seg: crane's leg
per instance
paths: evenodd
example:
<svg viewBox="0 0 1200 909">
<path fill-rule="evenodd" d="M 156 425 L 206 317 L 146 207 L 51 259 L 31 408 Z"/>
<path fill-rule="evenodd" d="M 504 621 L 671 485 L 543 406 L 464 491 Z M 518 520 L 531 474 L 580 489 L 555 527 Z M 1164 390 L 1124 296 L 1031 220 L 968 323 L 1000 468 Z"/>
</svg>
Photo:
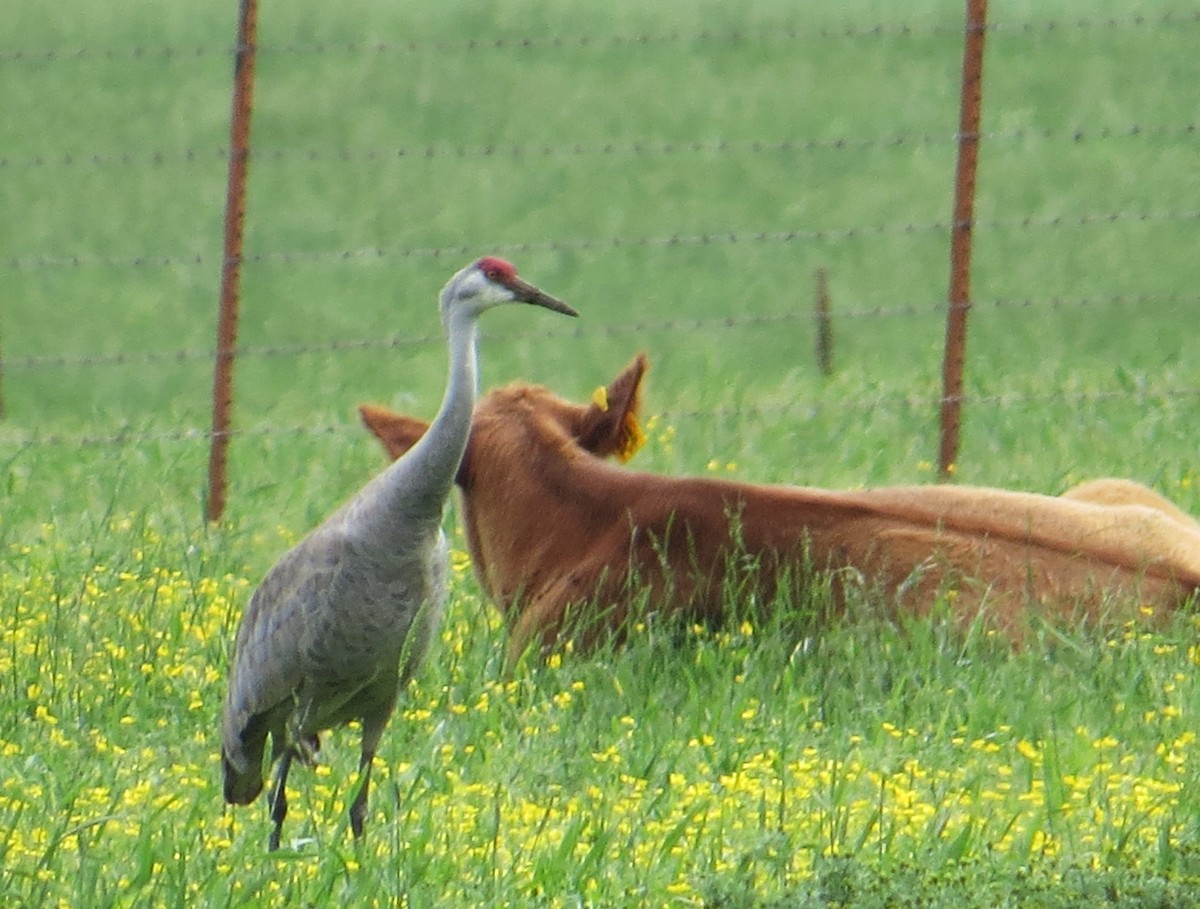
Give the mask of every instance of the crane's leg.
<svg viewBox="0 0 1200 909">
<path fill-rule="evenodd" d="M 356 839 L 362 837 L 367 810 L 370 778 L 373 761 L 381 738 L 396 700 L 397 681 L 390 681 L 383 688 L 386 694 L 370 713 L 362 718 L 363 731 L 359 772 L 360 779 L 358 792 L 349 810 L 349 814 L 352 832 Z"/>
<path fill-rule="evenodd" d="M 269 841 L 269 850 L 274 851 L 279 849 L 282 825 L 287 813 L 286 782 L 291 763 L 296 756 L 296 752 L 293 747 L 289 747 L 284 750 L 277 768 L 269 799 L 271 818 L 274 824 Z"/>
<path fill-rule="evenodd" d="M 364 748 L 361 756 L 359 769 L 360 779 L 359 790 L 349 810 L 349 814 L 352 832 L 356 839 L 362 837 L 368 802 L 368 793 L 371 769 L 375 753 L 373 749 L 369 751 Z"/>
</svg>

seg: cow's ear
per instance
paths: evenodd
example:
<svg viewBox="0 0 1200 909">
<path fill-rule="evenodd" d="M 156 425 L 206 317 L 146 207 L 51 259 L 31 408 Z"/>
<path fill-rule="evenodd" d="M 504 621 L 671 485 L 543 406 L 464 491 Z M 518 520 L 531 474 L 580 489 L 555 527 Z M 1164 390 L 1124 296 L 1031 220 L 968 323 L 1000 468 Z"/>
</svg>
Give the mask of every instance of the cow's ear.
<svg viewBox="0 0 1200 909">
<path fill-rule="evenodd" d="M 593 396 L 592 403 L 584 415 L 577 438 L 582 447 L 600 457 L 612 456 L 623 462 L 629 460 L 644 443 L 645 437 L 639 422 L 641 384 L 648 366 L 645 354 L 638 354 L 610 385 L 598 388 Z"/>
<path fill-rule="evenodd" d="M 395 413 L 384 408 L 373 405 L 362 405 L 358 409 L 362 422 L 379 440 L 389 455 L 394 461 L 411 449 L 427 430 L 429 424 L 420 420 Z"/>
</svg>

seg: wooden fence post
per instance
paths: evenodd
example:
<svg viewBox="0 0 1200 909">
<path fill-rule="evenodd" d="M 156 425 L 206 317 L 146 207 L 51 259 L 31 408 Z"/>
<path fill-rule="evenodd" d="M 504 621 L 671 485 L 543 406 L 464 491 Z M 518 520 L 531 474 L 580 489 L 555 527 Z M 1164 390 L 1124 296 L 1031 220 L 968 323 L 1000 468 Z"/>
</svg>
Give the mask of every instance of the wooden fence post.
<svg viewBox="0 0 1200 909">
<path fill-rule="evenodd" d="M 967 0 L 954 207 L 950 256 L 951 263 L 943 369 L 939 471 L 942 479 L 947 479 L 954 473 L 958 455 L 967 321 L 970 305 L 970 272 L 976 168 L 980 135 L 983 53 L 986 30 L 986 0 Z"/>
<path fill-rule="evenodd" d="M 815 316 L 816 324 L 816 353 L 818 368 L 823 376 L 831 376 L 833 371 L 833 334 L 827 271 L 823 268 L 818 268 L 815 275 L 816 281 Z"/>
<path fill-rule="evenodd" d="M 256 44 L 257 0 L 240 0 L 239 26 L 235 62 L 221 284 L 213 389 L 213 407 L 206 514 L 209 521 L 219 521 L 223 515 L 227 497 L 227 455 L 230 431 L 233 391 L 233 370 L 236 348 L 240 267 L 242 260 L 245 205 L 245 185 L 249 154 L 249 142 Z"/>
</svg>

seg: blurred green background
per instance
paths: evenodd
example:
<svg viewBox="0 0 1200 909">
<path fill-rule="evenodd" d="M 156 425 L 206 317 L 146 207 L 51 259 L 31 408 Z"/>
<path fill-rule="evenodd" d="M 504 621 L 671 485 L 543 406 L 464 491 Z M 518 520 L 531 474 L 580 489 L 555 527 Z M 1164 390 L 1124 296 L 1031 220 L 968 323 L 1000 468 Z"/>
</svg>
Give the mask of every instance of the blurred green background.
<svg viewBox="0 0 1200 909">
<path fill-rule="evenodd" d="M 704 472 L 714 462 L 748 479 L 834 486 L 933 480 L 964 13 L 960 3 L 655 3 L 319 3 L 261 4 L 238 363 L 230 520 L 307 526 L 381 464 L 379 454 L 354 420 L 353 406 L 368 399 L 427 417 L 437 408 L 446 375 L 435 296 L 449 274 L 478 254 L 498 251 L 584 315 L 571 325 L 545 313 L 502 311 L 484 320 L 482 386 L 534 380 L 578 399 L 609 378 L 639 349 L 652 358 L 646 408 L 660 428 L 637 463 L 654 470 Z M 145 508 L 200 519 L 208 443 L 178 433 L 207 430 L 219 279 L 236 5 L 142 3 L 17 4 L 0 51 L 0 97 L 5 114 L 0 172 L 0 345 L 7 416 L 0 431 L 7 476 L 6 530 L 54 514 Z M 964 430 L 960 479 L 1053 492 L 1088 476 L 1119 473 L 1153 484 L 1195 511 L 1199 273 L 1195 85 L 1200 83 L 1199 22 L 1172 5 L 992 3 L 987 49 Z M 827 269 L 834 315 L 834 376 L 821 377 L 813 353 L 814 271 Z"/>
</svg>

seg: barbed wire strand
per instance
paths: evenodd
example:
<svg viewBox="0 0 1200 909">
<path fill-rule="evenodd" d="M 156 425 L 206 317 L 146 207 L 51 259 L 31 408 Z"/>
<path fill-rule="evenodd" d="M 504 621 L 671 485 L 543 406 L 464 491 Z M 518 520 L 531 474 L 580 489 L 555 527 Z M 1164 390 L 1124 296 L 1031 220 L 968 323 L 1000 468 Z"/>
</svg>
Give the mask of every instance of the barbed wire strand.
<svg viewBox="0 0 1200 909">
<path fill-rule="evenodd" d="M 736 231 L 626 238 L 619 237 L 537 241 L 492 245 L 492 251 L 499 254 L 516 254 L 536 252 L 575 252 L 605 249 L 690 247 L 744 243 L 830 242 L 896 234 L 944 233 L 951 229 L 950 221 L 935 221 L 923 224 L 911 223 L 880 224 L 872 226 L 812 230 Z M 421 258 L 471 255 L 478 247 L 461 244 L 441 247 L 372 247 L 349 250 L 304 251 L 251 253 L 242 258 L 244 264 L 288 264 Z M 1200 210 L 1087 213 L 1079 215 L 1030 215 L 1012 220 L 978 219 L 973 223 L 977 229 L 1002 230 L 1078 227 L 1123 223 L 1165 223 L 1200 219 Z M 139 255 L 128 257 L 84 256 L 13 258 L 0 261 L 0 269 L 19 271 L 58 268 L 162 268 L 212 264 L 219 260 L 213 256 L 198 252 L 184 255 Z"/>
<path fill-rule="evenodd" d="M 293 159 L 305 162 L 370 163 L 399 159 L 421 160 L 485 158 L 519 159 L 568 157 L 665 156 L 691 154 L 792 154 L 828 151 L 861 151 L 945 146 L 953 149 L 961 137 L 954 133 L 939 134 L 927 133 L 900 133 L 878 137 L 844 137 L 796 139 L 749 139 L 633 140 L 622 142 L 578 142 L 556 145 L 504 144 L 472 146 L 450 145 L 401 146 L 390 148 L 252 148 L 251 157 L 258 161 L 285 162 Z M 227 148 L 200 149 L 190 148 L 176 151 L 162 150 L 41 154 L 19 159 L 0 156 L 0 168 L 97 167 L 164 167 L 172 163 L 216 163 L 228 161 Z M 1106 126 L 1083 128 L 1024 127 L 981 133 L 983 141 L 1065 141 L 1075 144 L 1122 139 L 1176 140 L 1194 138 L 1200 131 L 1194 122 L 1179 126 L 1134 124 L 1118 128 Z"/>
<path fill-rule="evenodd" d="M 710 417 L 725 420 L 735 418 L 775 415 L 803 411 L 811 420 L 832 407 L 841 412 L 871 412 L 879 410 L 927 411 L 933 416 L 942 402 L 940 395 L 911 394 L 879 395 L 866 398 L 820 402 L 808 400 L 745 407 L 673 410 L 669 409 L 646 415 L 662 421 L 688 420 Z M 1086 391 L 1008 392 L 993 394 L 963 395 L 957 399 L 965 405 L 1004 408 L 1032 405 L 1059 404 L 1086 406 L 1116 402 L 1124 399 L 1134 401 L 1200 399 L 1200 387 L 1177 388 L 1144 388 Z M 34 434 L 0 439 L 6 447 L 18 450 L 49 447 L 118 447 L 154 443 L 209 442 L 214 434 L 210 429 L 189 428 L 163 431 L 137 431 L 126 429 L 103 435 Z M 359 423 L 348 421 L 334 424 L 285 426 L 261 425 L 227 433 L 232 438 L 290 437 L 352 434 L 364 431 Z"/>
<path fill-rule="evenodd" d="M 542 340 L 588 337 L 611 337 L 662 332 L 678 333 L 722 330 L 790 323 L 810 323 L 814 317 L 810 310 L 800 307 L 790 312 L 688 319 L 643 320 L 582 327 L 544 329 L 537 332 L 482 332 L 485 340 L 527 339 Z M 78 367 L 103 367 L 211 361 L 215 353 L 210 349 L 194 348 L 159 351 L 128 351 L 109 354 L 49 354 L 0 358 L 0 370 Z M 234 351 L 237 358 L 281 358 L 349 352 L 373 352 L 444 345 L 444 338 L 437 334 L 361 339 L 337 339 L 323 342 L 243 347 Z M 1200 305 L 1200 294 L 1169 294 L 1141 293 L 1077 297 L 1023 298 L 1000 298 L 972 301 L 973 309 L 1037 309 L 1075 307 L 1177 305 Z M 949 308 L 945 303 L 914 304 L 890 307 L 879 306 L 833 311 L 835 321 L 944 316 Z"/>
<path fill-rule="evenodd" d="M 443 41 L 338 41 L 303 43 L 260 43 L 255 50 L 260 55 L 378 54 L 469 53 L 488 51 L 574 50 L 714 43 L 728 44 L 748 42 L 957 36 L 963 33 L 963 25 L 944 22 L 848 24 L 804 29 L 789 27 L 750 30 L 744 29 L 601 35 L 514 36 Z M 236 50 L 232 45 L 140 46 L 126 47 L 89 47 L 0 50 L 0 63 L 79 61 L 184 61 L 216 56 L 233 56 Z M 1101 18 L 1047 19 L 988 23 L 987 32 L 1038 33 L 1146 28 L 1176 28 L 1200 23 L 1200 10 L 1191 9 L 1147 15 L 1139 13 Z"/>
</svg>

